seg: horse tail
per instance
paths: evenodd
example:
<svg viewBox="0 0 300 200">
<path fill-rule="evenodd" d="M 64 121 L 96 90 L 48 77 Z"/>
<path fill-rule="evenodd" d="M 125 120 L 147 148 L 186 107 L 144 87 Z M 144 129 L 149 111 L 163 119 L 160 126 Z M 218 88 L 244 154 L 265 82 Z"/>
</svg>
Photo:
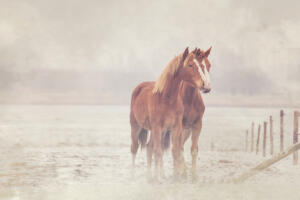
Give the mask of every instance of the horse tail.
<svg viewBox="0 0 300 200">
<path fill-rule="evenodd" d="M 167 131 L 164 135 L 162 142 L 162 146 L 163 150 L 164 151 L 168 150 L 170 146 L 170 131 Z"/>
<path fill-rule="evenodd" d="M 146 129 L 142 129 L 139 134 L 139 143 L 141 146 L 141 150 L 146 146 L 147 142 L 148 131 Z"/>
</svg>

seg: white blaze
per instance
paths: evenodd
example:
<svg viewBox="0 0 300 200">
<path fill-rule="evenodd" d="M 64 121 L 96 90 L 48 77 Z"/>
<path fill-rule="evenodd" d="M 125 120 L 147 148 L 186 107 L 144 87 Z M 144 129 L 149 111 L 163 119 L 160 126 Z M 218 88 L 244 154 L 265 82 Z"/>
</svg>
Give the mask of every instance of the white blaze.
<svg viewBox="0 0 300 200">
<path fill-rule="evenodd" d="M 204 84 L 204 88 L 209 89 L 210 89 L 210 79 L 209 72 L 207 70 L 206 65 L 204 68 L 204 73 L 201 67 L 200 66 L 199 62 L 195 59 L 193 60 L 197 67 L 199 68 L 199 72 L 202 80 L 203 80 Z"/>
<path fill-rule="evenodd" d="M 207 69 L 206 64 L 204 67 L 204 72 L 206 79 L 207 84 L 207 88 L 211 89 L 209 88 L 211 88 L 210 81 L 210 75 Z"/>
</svg>

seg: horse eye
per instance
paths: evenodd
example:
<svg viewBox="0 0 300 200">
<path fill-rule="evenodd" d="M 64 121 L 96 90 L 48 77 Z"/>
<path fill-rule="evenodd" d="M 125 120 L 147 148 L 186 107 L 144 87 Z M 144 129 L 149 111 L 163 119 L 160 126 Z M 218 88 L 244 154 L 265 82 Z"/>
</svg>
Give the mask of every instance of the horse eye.
<svg viewBox="0 0 300 200">
<path fill-rule="evenodd" d="M 190 64 L 187 66 L 192 67 L 194 66 Z"/>
</svg>

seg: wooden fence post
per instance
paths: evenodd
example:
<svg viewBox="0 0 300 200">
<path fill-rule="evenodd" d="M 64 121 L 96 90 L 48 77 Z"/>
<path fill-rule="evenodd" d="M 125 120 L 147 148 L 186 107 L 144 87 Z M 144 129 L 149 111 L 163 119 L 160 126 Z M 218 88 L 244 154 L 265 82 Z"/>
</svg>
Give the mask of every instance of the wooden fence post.
<svg viewBox="0 0 300 200">
<path fill-rule="evenodd" d="M 257 138 L 256 149 L 256 153 L 257 155 L 259 151 L 259 147 L 260 133 L 261 126 L 259 123 L 258 130 Z"/>
<path fill-rule="evenodd" d="M 269 120 L 270 126 L 270 153 L 272 156 L 274 152 L 273 137 L 273 120 L 271 115 Z"/>
<path fill-rule="evenodd" d="M 299 113 L 300 112 L 296 111 L 294 113 L 294 124 L 293 139 L 293 144 L 299 143 L 298 142 L 298 119 Z M 293 154 L 293 163 L 295 166 L 298 162 L 298 151 L 295 151 Z"/>
<path fill-rule="evenodd" d="M 245 139 L 245 152 L 249 151 L 248 150 L 248 130 L 246 130 Z"/>
<path fill-rule="evenodd" d="M 263 138 L 263 157 L 267 156 L 266 155 L 266 141 L 267 127 L 267 122 L 264 122 L 264 131 L 263 135 L 264 133 Z"/>
<path fill-rule="evenodd" d="M 284 136 L 283 123 L 283 119 L 284 113 L 282 109 L 280 112 L 280 152 L 283 152 L 284 145 L 283 147 L 284 143 L 283 145 Z"/>
<path fill-rule="evenodd" d="M 254 122 L 252 122 L 251 133 L 251 152 L 253 152 L 254 148 Z"/>
</svg>

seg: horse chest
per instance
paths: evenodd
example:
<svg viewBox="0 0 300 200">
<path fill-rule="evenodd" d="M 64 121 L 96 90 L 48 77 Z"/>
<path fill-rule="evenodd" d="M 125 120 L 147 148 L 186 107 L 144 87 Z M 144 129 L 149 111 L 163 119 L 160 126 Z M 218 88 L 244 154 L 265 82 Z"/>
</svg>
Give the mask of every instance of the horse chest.
<svg viewBox="0 0 300 200">
<path fill-rule="evenodd" d="M 187 106 L 189 107 L 185 107 L 185 110 L 183 118 L 183 126 L 186 128 L 191 128 L 196 124 L 200 121 L 198 120 L 201 119 L 203 115 L 204 109 L 198 108 L 194 106 Z"/>
</svg>

